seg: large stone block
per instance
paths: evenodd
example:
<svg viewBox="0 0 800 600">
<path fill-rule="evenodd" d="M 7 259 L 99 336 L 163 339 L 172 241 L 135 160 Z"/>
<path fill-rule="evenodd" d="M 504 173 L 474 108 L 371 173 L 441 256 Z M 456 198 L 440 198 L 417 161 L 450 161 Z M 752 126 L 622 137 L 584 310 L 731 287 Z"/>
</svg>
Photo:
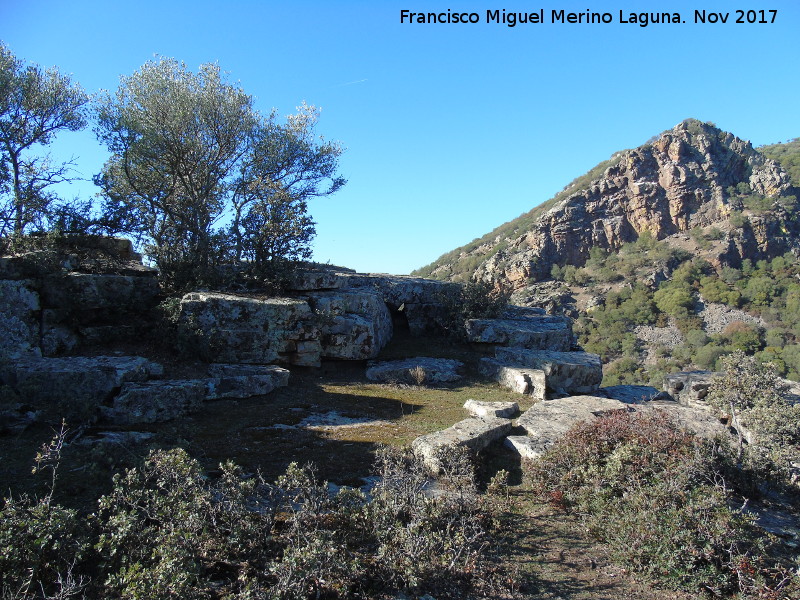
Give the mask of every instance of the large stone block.
<svg viewBox="0 0 800 600">
<path fill-rule="evenodd" d="M 519 426 L 523 427 L 530 438 L 531 442 L 524 442 L 525 450 L 517 449 L 522 455 L 529 457 L 535 457 L 542 453 L 579 422 L 595 419 L 603 414 L 618 410 L 628 410 L 628 406 L 617 400 L 592 396 L 574 396 L 565 398 L 539 402 L 521 415 L 517 422 Z M 514 440 L 513 445 L 522 448 L 524 440 Z"/>
<path fill-rule="evenodd" d="M 0 378 L 16 392 L 20 399 L 38 409 L 44 409 L 50 414 L 66 418 L 70 421 L 91 421 L 95 416 L 99 406 L 110 399 L 126 382 L 140 382 L 163 374 L 163 366 L 137 356 L 98 356 L 96 357 L 42 358 L 20 360 L 0 366 Z"/>
<path fill-rule="evenodd" d="M 136 276 L 108 274 L 68 273 L 51 275 L 43 279 L 42 288 L 42 303 L 45 307 L 66 309 L 73 313 L 78 313 L 90 310 L 103 310 L 113 313 L 140 313 L 150 309 L 155 304 L 160 291 L 157 279 L 151 276 Z"/>
<path fill-rule="evenodd" d="M 503 363 L 544 371 L 546 379 L 547 390 L 561 394 L 586 394 L 597 390 L 602 380 L 602 366 L 600 356 L 584 352 L 563 352 L 530 350 L 522 348 L 497 348 L 496 353 L 496 358 Z"/>
<path fill-rule="evenodd" d="M 208 400 L 223 398 L 244 398 L 267 394 L 279 387 L 285 387 L 288 383 L 290 374 L 288 370 L 274 365 L 263 366 L 259 365 L 214 364 L 209 367 L 210 380 L 208 384 Z"/>
<path fill-rule="evenodd" d="M 479 373 L 496 381 L 501 385 L 517 393 L 531 396 L 537 399 L 544 399 L 546 395 L 546 378 L 544 370 L 521 367 L 492 358 L 481 358 L 479 365 Z"/>
<path fill-rule="evenodd" d="M 375 358 L 392 337 L 393 326 L 389 310 L 379 294 L 369 290 L 341 290 L 326 292 L 315 292 L 307 295 L 308 301 L 315 312 L 320 326 L 322 350 L 322 357 L 341 359 L 358 360 Z"/>
<path fill-rule="evenodd" d="M 471 319 L 466 322 L 467 337 L 470 342 L 494 344 L 540 350 L 569 351 L 572 345 L 572 321 L 567 317 L 542 315 L 531 310 L 525 312 L 519 310 L 507 313 L 503 318 L 493 319 Z"/>
<path fill-rule="evenodd" d="M 202 339 L 212 360 L 227 363 L 266 364 L 275 362 L 296 363 L 318 367 L 320 358 L 319 332 L 312 309 L 305 300 L 288 298 L 255 298 L 208 292 L 193 292 L 184 296 L 181 301 L 179 322 L 184 329 Z"/>
<path fill-rule="evenodd" d="M 111 407 L 102 407 L 103 418 L 115 424 L 150 423 L 168 421 L 196 410 L 206 398 L 208 393 L 208 380 L 168 380 L 124 384 L 119 394 L 114 399 Z"/>
<path fill-rule="evenodd" d="M 440 473 L 441 465 L 438 455 L 439 449 L 450 446 L 459 446 L 464 447 L 474 452 L 479 452 L 492 443 L 500 439 L 509 433 L 512 427 L 512 420 L 496 417 L 471 417 L 457 423 L 446 429 L 416 438 L 412 443 L 412 448 L 430 470 L 434 473 Z"/>
<path fill-rule="evenodd" d="M 39 353 L 39 296 L 33 286 L 33 282 L 25 280 L 14 281 L 6 280 L 0 280 L 0 357 L 13 358 Z"/>
<path fill-rule="evenodd" d="M 686 405 L 700 404 L 704 404 L 704 400 L 714 379 L 718 377 L 720 373 L 708 371 L 686 371 L 669 374 L 664 377 L 664 390 L 679 402 Z"/>
</svg>

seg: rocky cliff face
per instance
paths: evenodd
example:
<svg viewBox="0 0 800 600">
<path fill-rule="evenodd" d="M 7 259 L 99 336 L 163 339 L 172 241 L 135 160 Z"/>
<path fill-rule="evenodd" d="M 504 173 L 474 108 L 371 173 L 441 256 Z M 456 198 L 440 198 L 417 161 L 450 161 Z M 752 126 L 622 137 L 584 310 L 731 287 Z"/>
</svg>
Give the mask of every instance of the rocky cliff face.
<svg viewBox="0 0 800 600">
<path fill-rule="evenodd" d="M 742 210 L 748 214 L 739 197 L 728 190 L 746 182 L 750 194 L 775 199 L 797 194 L 788 175 L 776 162 L 765 157 L 746 142 L 709 124 L 688 119 L 657 137 L 654 141 L 616 156 L 600 177 L 562 192 L 530 223 L 521 227 L 512 222 L 500 228 L 496 237 L 486 236 L 481 244 L 447 255 L 422 272 L 443 279 L 452 278 L 469 264 L 472 278 L 490 282 L 510 282 L 516 289 L 529 281 L 548 277 L 553 264 L 581 266 L 585 263 L 593 246 L 614 250 L 648 232 L 658 239 L 699 227 L 718 225 L 726 232 L 727 245 L 722 253 L 722 263 L 734 264 L 743 257 L 759 258 L 787 251 L 799 237 L 800 230 L 786 210 L 779 206 L 750 216 L 745 224 L 730 225 L 730 215 Z"/>
</svg>

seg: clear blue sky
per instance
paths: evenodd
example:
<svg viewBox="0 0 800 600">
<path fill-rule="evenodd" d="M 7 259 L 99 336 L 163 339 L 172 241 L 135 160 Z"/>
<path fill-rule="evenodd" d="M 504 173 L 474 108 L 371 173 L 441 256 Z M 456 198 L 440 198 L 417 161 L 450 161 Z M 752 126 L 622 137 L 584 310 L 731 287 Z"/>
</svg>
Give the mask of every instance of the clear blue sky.
<svg viewBox="0 0 800 600">
<path fill-rule="evenodd" d="M 775 24 L 736 24 L 731 2 L 569 1 L 522 2 L 393 0 L 276 2 L 272 1 L 110 1 L 0 0 L 0 38 L 21 58 L 71 74 L 90 92 L 116 88 L 119 75 L 129 75 L 154 55 L 174 57 L 192 67 L 215 61 L 257 99 L 258 109 L 288 114 L 304 100 L 323 108 L 318 132 L 347 146 L 340 169 L 350 182 L 336 195 L 312 202 L 310 209 L 318 224 L 314 259 L 364 271 L 407 273 L 547 200 L 575 178 L 620 149 L 634 147 L 689 116 L 711 122 L 757 145 L 800 137 L 800 1 L 737 3 L 743 8 L 779 10 Z M 97 172 L 108 155 L 89 131 L 62 137 L 56 149 L 59 155 L 78 155 L 80 171 L 87 179 Z M 448 10 L 480 13 L 479 24 L 400 24 L 400 9 L 422 12 Z M 679 11 L 686 24 L 640 26 L 619 23 L 619 11 Z M 546 23 L 509 26 L 485 23 L 486 9 L 526 12 L 544 9 Z M 611 12 L 613 24 L 550 24 L 551 10 Z M 731 13 L 726 24 L 693 24 L 694 9 Z M 94 193 L 93 185 L 83 184 L 70 193 L 86 196 Z"/>
</svg>

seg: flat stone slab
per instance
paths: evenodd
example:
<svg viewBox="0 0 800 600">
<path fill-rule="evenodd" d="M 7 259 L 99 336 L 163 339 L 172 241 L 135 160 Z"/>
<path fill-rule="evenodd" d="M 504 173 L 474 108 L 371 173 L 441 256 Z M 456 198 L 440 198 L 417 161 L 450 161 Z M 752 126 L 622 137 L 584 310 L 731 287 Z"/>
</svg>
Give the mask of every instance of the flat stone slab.
<svg viewBox="0 0 800 600">
<path fill-rule="evenodd" d="M 508 436 L 504 442 L 504 446 L 519 454 L 524 459 L 536 459 L 540 457 L 545 453 L 551 442 L 545 440 L 535 439 L 529 436 Z"/>
<path fill-rule="evenodd" d="M 139 383 L 128 383 L 123 386 L 119 395 L 115 398 L 111 407 L 102 407 L 101 411 L 104 418 L 115 424 L 150 423 L 167 421 L 186 414 L 198 408 L 208 396 L 208 380 L 192 379 L 194 380 L 170 380 Z"/>
<path fill-rule="evenodd" d="M 495 417 L 471 417 L 457 423 L 446 429 L 419 437 L 412 442 L 412 448 L 417 455 L 421 457 L 428 468 L 435 474 L 440 472 L 441 466 L 437 453 L 442 448 L 449 446 L 461 446 L 477 452 L 508 434 L 512 427 L 512 420 Z"/>
<path fill-rule="evenodd" d="M 605 413 L 618 410 L 628 410 L 629 406 L 617 400 L 593 396 L 582 395 L 539 402 L 524 413 L 517 421 L 518 425 L 524 428 L 527 434 L 545 449 L 554 443 L 576 424 L 583 421 L 592 420 Z"/>
<path fill-rule="evenodd" d="M 515 366 L 510 363 L 487 357 L 480 360 L 479 367 L 479 373 L 496 381 L 501 385 L 517 393 L 531 396 L 537 399 L 544 399 L 546 392 L 546 378 L 544 370 Z"/>
<path fill-rule="evenodd" d="M 463 378 L 457 371 L 464 366 L 462 362 L 452 359 L 418 357 L 408 359 L 388 361 L 369 361 L 366 373 L 367 380 L 382 382 L 438 383 L 447 383 L 459 380 Z M 420 369 L 419 376 L 423 378 L 417 382 L 416 369 Z"/>
<path fill-rule="evenodd" d="M 598 392 L 603 394 L 609 398 L 615 399 L 630 404 L 640 404 L 657 400 L 664 400 L 668 401 L 672 399 L 668 394 L 652 386 L 634 385 L 618 385 L 598 389 Z"/>
<path fill-rule="evenodd" d="M 209 374 L 211 378 L 208 383 L 208 389 L 207 400 L 226 398 L 245 398 L 271 393 L 275 388 L 288 386 L 290 373 L 287 369 L 274 365 L 212 364 L 209 368 Z"/>
<path fill-rule="evenodd" d="M 564 394 L 587 394 L 597 390 L 602 380 L 602 367 L 601 360 L 599 355 L 584 352 L 568 352 L 533 350 L 517 347 L 501 348 L 496 349 L 496 359 L 503 363 L 525 368 L 541 370 L 545 373 L 547 390 Z"/>
<path fill-rule="evenodd" d="M 82 406 L 89 410 L 107 400 L 126 382 L 142 381 L 163 375 L 163 367 L 159 364 L 138 356 L 98 356 L 90 357 L 35 358 L 18 361 L 0 367 L 0 378 L 28 403 L 37 407 L 52 406 L 76 407 Z"/>
<path fill-rule="evenodd" d="M 500 319 L 469 319 L 465 325 L 469 342 L 494 344 L 542 350 L 568 351 L 572 344 L 572 321 L 568 317 L 543 315 L 536 311 L 519 309 L 506 311 Z"/>
<path fill-rule="evenodd" d="M 469 399 L 463 406 L 471 415 L 479 417 L 487 417 L 514 418 L 519 414 L 519 405 L 515 402 L 488 402 Z"/>
</svg>

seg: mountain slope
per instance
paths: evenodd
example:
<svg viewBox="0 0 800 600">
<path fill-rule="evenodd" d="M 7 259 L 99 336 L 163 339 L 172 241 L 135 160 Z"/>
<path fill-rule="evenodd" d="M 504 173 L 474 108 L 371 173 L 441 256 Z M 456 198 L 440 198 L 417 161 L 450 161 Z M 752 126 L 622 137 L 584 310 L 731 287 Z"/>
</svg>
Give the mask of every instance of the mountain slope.
<svg viewBox="0 0 800 600">
<path fill-rule="evenodd" d="M 646 232 L 656 239 L 713 225 L 721 228 L 725 235 L 717 264 L 738 266 L 743 258 L 759 259 L 780 255 L 792 248 L 800 237 L 800 226 L 794 216 L 794 196 L 798 191 L 781 165 L 753 148 L 751 144 L 711 125 L 690 119 L 663 133 L 648 144 L 619 153 L 574 182 L 554 198 L 470 244 L 447 254 L 414 274 L 452 280 L 475 279 L 516 288 L 549 277 L 554 265 L 585 265 L 592 247 L 615 250 Z"/>
</svg>

